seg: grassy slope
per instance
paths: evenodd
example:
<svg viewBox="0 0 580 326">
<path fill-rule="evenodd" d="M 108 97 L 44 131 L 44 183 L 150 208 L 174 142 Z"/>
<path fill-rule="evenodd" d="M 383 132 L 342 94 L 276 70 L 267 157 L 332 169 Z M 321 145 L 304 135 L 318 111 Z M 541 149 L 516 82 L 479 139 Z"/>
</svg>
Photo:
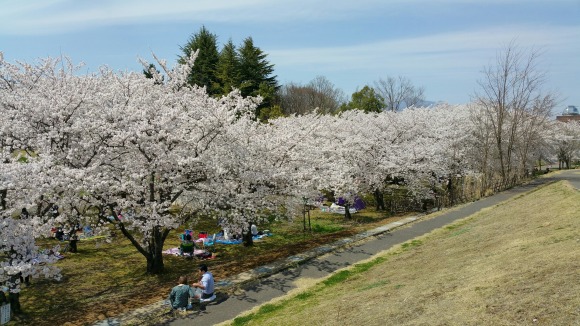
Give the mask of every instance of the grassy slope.
<svg viewBox="0 0 580 326">
<path fill-rule="evenodd" d="M 563 181 L 537 190 L 476 214 L 454 224 L 380 254 L 366 263 L 330 277 L 326 281 L 304 289 L 296 296 L 290 296 L 261 307 L 259 312 L 237 318 L 234 324 L 265 325 L 300 325 L 306 321 L 313 325 L 488 325 L 580 325 L 580 193 Z"/>
</svg>

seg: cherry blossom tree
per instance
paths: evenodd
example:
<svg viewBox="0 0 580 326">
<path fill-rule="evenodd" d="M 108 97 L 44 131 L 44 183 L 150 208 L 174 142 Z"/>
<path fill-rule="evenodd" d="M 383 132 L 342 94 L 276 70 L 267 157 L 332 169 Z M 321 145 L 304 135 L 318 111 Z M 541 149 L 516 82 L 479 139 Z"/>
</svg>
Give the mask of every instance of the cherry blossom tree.
<svg viewBox="0 0 580 326">
<path fill-rule="evenodd" d="M 471 111 L 467 106 L 459 105 L 455 106 L 440 104 L 431 108 L 423 108 L 403 111 L 402 113 L 410 113 L 415 124 L 420 130 L 411 137 L 408 145 L 413 154 L 412 162 L 409 166 L 408 175 L 404 178 L 414 186 L 409 188 L 421 195 L 420 197 L 438 200 L 442 195 L 448 198 L 450 206 L 455 204 L 456 197 L 454 188 L 456 181 L 460 180 L 467 175 L 473 174 L 475 171 L 467 156 L 472 135 L 470 131 L 473 127 L 469 119 Z"/>
<path fill-rule="evenodd" d="M 196 55 L 194 52 L 189 63 L 169 70 L 164 62 L 158 61 L 165 74 L 164 78 L 155 72 L 153 80 L 145 78 L 140 74 L 121 75 L 110 73 L 106 75 L 111 83 L 117 81 L 113 98 L 117 101 L 112 104 L 104 102 L 100 109 L 111 114 L 109 129 L 115 142 L 108 148 L 106 161 L 90 172 L 98 182 L 89 181 L 82 186 L 89 195 L 88 199 L 94 207 L 99 207 L 101 222 L 114 211 L 112 221 L 147 260 L 147 272 L 158 273 L 163 271 L 162 251 L 164 242 L 170 231 L 188 222 L 199 213 L 204 211 L 214 202 L 206 188 L 207 180 L 212 177 L 210 167 L 214 141 L 218 142 L 235 121 L 246 118 L 246 113 L 255 107 L 256 103 L 252 98 L 243 99 L 237 91 L 218 99 L 211 98 L 202 87 L 186 86 L 185 79 Z"/>
<path fill-rule="evenodd" d="M 1 191 L 0 220 L 0 282 L 9 289 L 12 308 L 16 313 L 20 311 L 19 295 L 21 283 L 32 278 L 43 277 L 59 279 L 60 271 L 51 264 L 56 261 L 56 248 L 39 248 L 34 241 L 37 237 L 47 234 L 48 230 L 41 219 L 33 214 L 19 214 L 21 208 L 25 208 L 36 195 L 49 188 L 44 178 L 37 178 L 50 164 L 53 157 L 39 157 L 35 151 L 35 136 L 26 129 L 26 118 L 23 114 L 26 104 L 25 97 L 34 97 L 29 87 L 41 77 L 33 73 L 25 82 L 19 78 L 25 70 L 30 72 L 35 71 L 31 66 L 24 64 L 19 66 L 6 63 L 0 52 L 0 187 Z"/>
<path fill-rule="evenodd" d="M 208 173 L 212 176 L 206 184 L 214 199 L 213 207 L 217 208 L 221 226 L 234 233 L 242 234 L 246 245 L 252 245 L 250 230 L 251 223 L 259 223 L 268 218 L 291 218 L 305 195 L 309 197 L 316 188 L 308 185 L 317 177 L 312 177 L 312 171 L 317 165 L 310 162 L 305 150 L 311 142 L 311 133 L 320 127 L 312 117 L 290 117 L 274 119 L 266 124 L 253 121 L 252 119 L 238 119 L 228 130 L 228 135 L 219 142 L 214 142 L 215 149 Z"/>
<path fill-rule="evenodd" d="M 194 52 L 190 61 L 169 70 L 164 61 L 156 60 L 164 74 L 151 70 L 151 79 L 140 73 L 116 73 L 105 67 L 97 74 L 77 75 L 75 67 L 67 61 L 48 59 L 35 66 L 26 64 L 12 65 L 5 64 L 3 106 L 12 117 L 3 127 L 13 149 L 24 151 L 30 157 L 35 156 L 52 164 L 29 181 L 28 189 L 36 189 L 35 195 L 24 196 L 11 208 L 26 206 L 25 198 L 36 198 L 35 206 L 40 214 L 57 202 L 60 208 L 58 218 L 46 221 L 51 224 L 75 218 L 87 218 L 100 225 L 113 223 L 147 259 L 147 272 L 158 273 L 163 271 L 162 247 L 169 231 L 181 225 L 211 202 L 203 188 L 196 185 L 207 179 L 205 157 L 212 148 L 211 143 L 219 139 L 233 122 L 245 116 L 244 112 L 253 109 L 256 103 L 252 98 L 245 99 L 235 92 L 218 99 L 210 98 L 202 88 L 186 86 L 185 79 L 196 57 Z M 180 201 L 180 196 L 189 192 L 195 200 Z M 15 193 L 23 194 L 22 187 L 15 187 Z M 91 214 L 82 217 L 82 212 Z M 14 179 L 22 179 L 17 174 Z"/>
<path fill-rule="evenodd" d="M 18 197 L 26 193 L 30 194 L 25 183 L 20 182 L 20 178 L 29 179 L 34 177 L 45 168 L 44 162 L 40 162 L 33 159 L 25 163 L 20 161 L 18 156 L 4 148 L 0 150 L 2 160 L 0 164 L 0 188 L 6 189 L 0 213 L 0 284 L 8 289 L 11 306 L 14 313 L 20 313 L 19 294 L 23 283 L 28 284 L 31 278 L 45 277 L 60 280 L 60 270 L 52 264 L 58 259 L 58 247 L 48 248 L 39 248 L 36 244 L 36 239 L 47 234 L 49 230 L 41 219 L 35 216 L 20 214 L 19 218 L 14 218 L 11 208 L 23 199 Z"/>
<path fill-rule="evenodd" d="M 12 309 L 16 313 L 20 313 L 20 308 L 19 295 L 22 283 L 28 283 L 30 278 L 36 278 L 40 277 L 51 278 L 56 280 L 60 280 L 60 270 L 52 264 L 58 259 L 56 250 L 41 250 L 35 243 L 35 239 L 45 233 L 42 231 L 47 231 L 38 226 L 43 225 L 38 219 L 16 219 L 9 217 L 3 217 L 0 221 L 0 237 L 3 241 L 0 244 L 0 256 L 2 259 L 0 262 L 0 283 L 9 288 L 9 297 Z"/>
<path fill-rule="evenodd" d="M 553 121 L 549 133 L 550 134 L 547 138 L 553 154 L 559 163 L 559 168 L 571 168 L 573 160 L 578 160 L 580 156 L 580 122 L 576 121 L 563 122 L 557 121 Z"/>
<path fill-rule="evenodd" d="M 382 201 L 382 192 L 389 179 L 403 181 L 406 189 L 417 199 L 431 197 L 433 184 L 449 179 L 451 175 L 466 173 L 468 164 L 459 164 L 465 160 L 461 145 L 469 134 L 466 130 L 471 127 L 465 120 L 468 115 L 468 108 L 461 106 L 451 106 L 443 104 L 432 108 L 412 108 L 397 113 L 391 112 L 382 112 L 378 114 L 365 114 L 359 111 L 350 112 L 341 116 L 343 125 L 337 129 L 348 130 L 344 135 L 334 130 L 341 145 L 338 150 L 344 149 L 337 160 L 344 159 L 344 163 L 351 168 L 344 174 L 354 180 L 349 183 L 351 187 L 356 183 L 356 191 L 363 193 L 373 193 L 378 206 Z"/>
</svg>

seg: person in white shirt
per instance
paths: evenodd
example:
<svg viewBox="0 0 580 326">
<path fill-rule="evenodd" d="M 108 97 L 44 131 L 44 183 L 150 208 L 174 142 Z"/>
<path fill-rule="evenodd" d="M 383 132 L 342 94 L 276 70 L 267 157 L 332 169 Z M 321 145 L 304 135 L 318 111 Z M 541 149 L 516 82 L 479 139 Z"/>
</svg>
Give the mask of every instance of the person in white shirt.
<svg viewBox="0 0 580 326">
<path fill-rule="evenodd" d="M 208 270 L 207 265 L 203 264 L 199 266 L 199 272 L 201 275 L 200 281 L 191 285 L 195 288 L 201 289 L 201 294 L 200 291 L 196 291 L 195 298 L 203 300 L 204 299 L 211 299 L 214 294 L 214 279 L 212 274 Z"/>
<path fill-rule="evenodd" d="M 258 229 L 256 225 L 254 224 L 252 224 L 251 227 L 251 232 L 252 236 L 257 236 L 258 234 Z"/>
</svg>

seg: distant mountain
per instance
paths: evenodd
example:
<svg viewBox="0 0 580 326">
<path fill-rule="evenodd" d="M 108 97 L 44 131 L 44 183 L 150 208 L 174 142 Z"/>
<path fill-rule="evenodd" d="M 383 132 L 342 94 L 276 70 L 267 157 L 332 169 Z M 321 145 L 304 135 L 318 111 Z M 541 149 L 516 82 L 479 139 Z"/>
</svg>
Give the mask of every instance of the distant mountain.
<svg viewBox="0 0 580 326">
<path fill-rule="evenodd" d="M 421 101 L 416 105 L 414 106 L 419 107 L 428 107 L 435 106 L 437 105 L 447 103 L 444 101 L 430 101 L 424 100 L 426 101 Z M 406 105 L 404 104 L 402 105 L 400 105 L 404 108 L 406 108 Z"/>
<path fill-rule="evenodd" d="M 428 101 L 427 100 L 419 102 L 416 106 L 421 107 L 427 107 L 432 106 L 443 103 L 445 102 L 441 101 L 436 101 L 438 102 L 432 101 Z"/>
<path fill-rule="evenodd" d="M 421 101 L 414 107 L 432 107 L 441 104 L 448 103 L 445 101 L 430 101 L 424 100 L 426 101 Z M 407 106 L 405 102 L 402 102 L 397 110 L 398 112 L 407 108 Z"/>
</svg>

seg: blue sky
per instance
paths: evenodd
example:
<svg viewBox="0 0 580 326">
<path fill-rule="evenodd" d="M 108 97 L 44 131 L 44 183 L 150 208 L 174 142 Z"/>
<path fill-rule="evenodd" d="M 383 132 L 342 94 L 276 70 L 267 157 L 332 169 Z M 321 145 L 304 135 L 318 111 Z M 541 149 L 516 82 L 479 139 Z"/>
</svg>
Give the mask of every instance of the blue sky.
<svg viewBox="0 0 580 326">
<path fill-rule="evenodd" d="M 157 0 L 0 0 L 0 50 L 9 61 L 21 60 L 31 62 L 39 58 L 66 55 L 76 62 L 85 62 L 88 71 L 104 65 L 120 70 L 142 70 L 138 57 L 152 61 L 151 52 L 173 64 L 180 53 L 180 48 L 203 24 L 211 32 L 217 35 L 220 46 L 231 38 L 234 44 L 241 44 L 244 38 L 251 36 L 255 45 L 267 53 L 281 84 L 292 82 L 304 84 L 318 76 L 324 76 L 348 95 L 367 84 L 372 86 L 379 78 L 404 76 L 425 89 L 428 100 L 449 102 L 453 104 L 466 103 L 478 88 L 477 81 L 483 77 L 481 72 L 484 67 L 493 63 L 497 54 L 513 40 L 525 51 L 534 47 L 544 51 L 538 66 L 547 74 L 546 89 L 557 92 L 561 100 L 557 113 L 567 105 L 580 105 L 580 0 L 359 0 L 355 1 L 297 0 L 189 0 Z"/>
</svg>

